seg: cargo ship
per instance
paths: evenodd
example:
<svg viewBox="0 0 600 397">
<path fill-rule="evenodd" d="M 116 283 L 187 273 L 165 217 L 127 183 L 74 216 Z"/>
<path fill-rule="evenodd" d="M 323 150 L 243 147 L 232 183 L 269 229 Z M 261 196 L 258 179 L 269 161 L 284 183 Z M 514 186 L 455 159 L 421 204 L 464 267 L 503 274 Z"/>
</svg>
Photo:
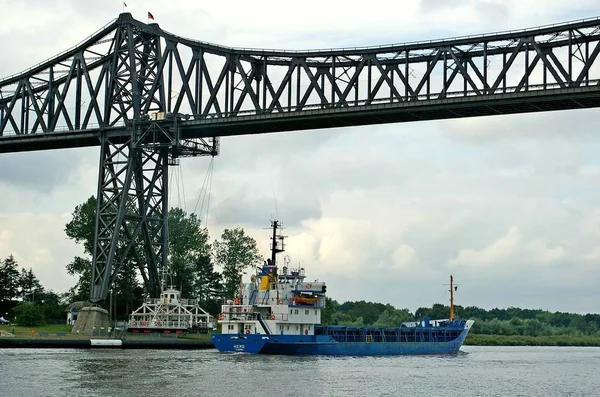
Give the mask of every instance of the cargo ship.
<svg viewBox="0 0 600 397">
<path fill-rule="evenodd" d="M 455 288 L 450 275 L 450 314 L 448 319 L 431 320 L 427 317 L 418 322 L 403 323 L 391 328 L 360 326 L 321 325 L 321 315 L 326 303 L 326 283 L 318 280 L 308 281 L 303 267 L 291 268 L 287 256 L 281 269 L 277 266 L 277 254 L 286 251 L 279 221 L 271 221 L 271 255 L 250 279 L 250 283 L 241 283 L 236 296 L 223 302 L 218 320 L 222 331 L 211 335 L 212 344 L 221 352 L 234 352 L 264 354 L 357 356 L 429 354 L 456 354 L 462 345 L 474 321 L 454 317 L 453 295 Z"/>
</svg>

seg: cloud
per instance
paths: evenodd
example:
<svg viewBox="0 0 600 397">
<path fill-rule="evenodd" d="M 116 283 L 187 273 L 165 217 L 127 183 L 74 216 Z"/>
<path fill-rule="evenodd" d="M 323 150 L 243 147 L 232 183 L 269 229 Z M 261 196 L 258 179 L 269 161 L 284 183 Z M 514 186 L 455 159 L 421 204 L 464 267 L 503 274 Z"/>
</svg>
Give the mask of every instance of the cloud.
<svg viewBox="0 0 600 397">
<path fill-rule="evenodd" d="M 77 254 L 81 255 L 83 250 L 67 239 L 63 230 L 69 218 L 68 214 L 43 213 L 39 214 L 27 213 L 16 213 L 12 214 L 0 214 L 0 258 L 5 258 L 13 254 L 20 267 L 27 269 L 31 268 L 42 284 L 47 288 L 59 293 L 66 291 L 66 286 L 74 285 L 75 279 L 66 273 L 65 267 L 73 258 Z"/>
<path fill-rule="evenodd" d="M 22 186 L 30 190 L 41 191 L 46 193 L 64 184 L 68 184 L 72 172 L 76 172 L 80 164 L 80 155 L 72 150 L 59 150 L 53 151 L 14 153 L 1 154 L 0 159 L 0 183 L 4 182 L 13 185 Z"/>
<path fill-rule="evenodd" d="M 543 239 L 537 239 L 527 244 L 527 249 L 531 252 L 533 261 L 534 263 L 538 263 L 543 265 L 555 263 L 560 260 L 564 258 L 566 254 L 565 248 L 559 245 L 549 247 L 547 242 Z"/>
<path fill-rule="evenodd" d="M 415 260 L 416 254 L 415 250 L 411 247 L 402 243 L 392 254 L 393 265 L 398 268 L 405 269 Z"/>
<path fill-rule="evenodd" d="M 467 267 L 477 269 L 496 266 L 505 264 L 510 257 L 518 250 L 522 239 L 521 233 L 517 227 L 511 227 L 506 234 L 485 247 L 479 250 L 469 248 L 460 250 L 456 258 L 449 261 L 449 267 Z"/>
<path fill-rule="evenodd" d="M 300 225 L 301 221 L 321 217 L 320 203 L 314 198 L 305 198 L 301 196 L 294 196 L 274 197 L 265 195 L 265 191 L 261 192 L 257 189 L 253 189 L 247 185 L 243 185 L 237 193 L 223 197 L 219 200 L 217 195 L 217 203 L 210 212 L 211 221 L 220 224 L 237 224 L 255 227 L 261 227 L 265 225 L 266 215 L 271 219 L 284 219 L 286 224 L 291 227 Z M 278 211 L 281 204 L 281 213 Z"/>
</svg>

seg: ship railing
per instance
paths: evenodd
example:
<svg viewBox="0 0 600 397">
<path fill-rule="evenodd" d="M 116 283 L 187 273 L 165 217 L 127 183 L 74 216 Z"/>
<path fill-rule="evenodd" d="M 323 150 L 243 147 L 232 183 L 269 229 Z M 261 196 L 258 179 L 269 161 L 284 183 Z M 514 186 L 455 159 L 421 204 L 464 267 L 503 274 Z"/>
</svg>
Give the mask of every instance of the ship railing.
<svg viewBox="0 0 600 397">
<path fill-rule="evenodd" d="M 136 328 L 178 328 L 185 329 L 189 327 L 190 325 L 189 321 L 166 321 L 157 319 L 155 320 L 133 320 L 129 322 L 129 327 Z"/>
<path fill-rule="evenodd" d="M 194 299 L 181 299 L 178 301 L 182 304 L 180 305 L 189 306 L 195 306 L 198 304 L 198 300 Z"/>
<path fill-rule="evenodd" d="M 222 309 L 223 313 L 233 313 L 238 314 L 249 313 L 253 312 L 253 307 L 250 305 L 231 306 L 225 305 Z"/>
<path fill-rule="evenodd" d="M 176 305 L 179 304 L 185 306 L 194 306 L 198 305 L 199 301 L 195 299 L 184 299 L 172 300 L 169 303 L 169 299 L 161 298 L 146 298 L 145 303 L 153 305 L 164 304 Z"/>
<path fill-rule="evenodd" d="M 258 319 L 258 313 L 247 313 L 249 312 L 243 313 L 244 312 L 240 313 L 226 313 L 220 321 L 222 322 L 237 321 L 254 321 Z"/>
<path fill-rule="evenodd" d="M 344 326 L 326 326 L 318 330 L 317 335 L 327 335 L 340 342 L 368 342 L 372 343 L 391 342 L 450 342 L 460 337 L 462 330 L 458 329 L 435 327 L 393 328 L 378 328 L 366 327 Z"/>
</svg>

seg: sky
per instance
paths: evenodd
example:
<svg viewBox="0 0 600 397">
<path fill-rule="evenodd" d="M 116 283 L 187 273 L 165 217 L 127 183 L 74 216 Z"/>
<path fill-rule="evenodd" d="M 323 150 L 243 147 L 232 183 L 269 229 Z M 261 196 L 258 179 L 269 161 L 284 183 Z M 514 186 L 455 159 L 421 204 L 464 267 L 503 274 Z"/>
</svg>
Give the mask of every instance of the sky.
<svg viewBox="0 0 600 397">
<path fill-rule="evenodd" d="M 262 254 L 267 255 L 269 220 L 277 216 L 285 226 L 291 263 L 305 266 L 308 277 L 327 281 L 329 296 L 339 301 L 360 300 L 380 302 L 411 310 L 448 301 L 447 283 L 451 273 L 459 285 L 454 303 L 488 309 L 514 307 L 584 313 L 600 311 L 600 136 L 597 132 L 598 109 L 354 127 L 221 138 L 221 154 L 215 158 L 210 207 L 201 214 L 215 240 L 225 228 L 240 226 L 256 239 Z M 537 0 L 424 0 L 408 2 L 377 0 L 347 8 L 332 0 L 307 0 L 294 6 L 274 0 L 213 2 L 183 1 L 172 2 L 128 0 L 126 10 L 143 22 L 150 10 L 162 28 L 178 35 L 234 47 L 308 49 L 390 44 L 524 28 L 597 16 L 600 0 L 545 0 L 543 8 Z M 12 253 L 22 267 L 32 268 L 45 287 L 63 293 L 77 280 L 67 275 L 65 265 L 84 250 L 66 237 L 64 229 L 75 207 L 96 192 L 99 148 L 0 154 L 0 259 Z M 122 10 L 122 1 L 24 0 L 17 3 L 0 0 L 4 20 L 0 28 L 0 77 L 17 73 L 74 45 L 117 17 Z M 183 159 L 180 167 L 172 170 L 170 204 L 194 211 L 211 159 Z"/>
</svg>

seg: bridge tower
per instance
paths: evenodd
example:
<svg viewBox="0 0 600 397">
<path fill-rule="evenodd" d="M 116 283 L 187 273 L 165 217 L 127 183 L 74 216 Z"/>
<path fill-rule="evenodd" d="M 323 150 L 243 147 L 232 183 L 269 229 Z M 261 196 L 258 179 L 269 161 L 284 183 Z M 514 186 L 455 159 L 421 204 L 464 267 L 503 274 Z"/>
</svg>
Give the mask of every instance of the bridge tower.
<svg viewBox="0 0 600 397">
<path fill-rule="evenodd" d="M 101 145 L 97 194 L 97 206 L 90 294 L 91 301 L 95 306 L 106 299 L 111 285 L 125 262 L 133 261 L 141 273 L 146 289 L 151 297 L 158 297 L 161 290 L 161 272 L 167 268 L 168 254 L 167 242 L 168 234 L 168 167 L 178 165 L 180 157 L 218 155 L 218 138 L 206 139 L 181 139 L 180 122 L 190 116 L 171 113 L 169 96 L 170 84 L 165 84 L 165 76 L 161 72 L 164 59 L 161 49 L 161 36 L 138 29 L 128 22 L 127 13 L 119 18 L 123 21 L 115 32 L 113 57 L 107 68 L 106 78 L 111 80 L 105 101 L 104 117 L 107 124 L 111 122 L 111 111 L 123 118 L 130 114 L 131 118 L 124 120 L 127 133 L 111 136 L 110 131 L 103 131 L 100 136 Z"/>
</svg>

